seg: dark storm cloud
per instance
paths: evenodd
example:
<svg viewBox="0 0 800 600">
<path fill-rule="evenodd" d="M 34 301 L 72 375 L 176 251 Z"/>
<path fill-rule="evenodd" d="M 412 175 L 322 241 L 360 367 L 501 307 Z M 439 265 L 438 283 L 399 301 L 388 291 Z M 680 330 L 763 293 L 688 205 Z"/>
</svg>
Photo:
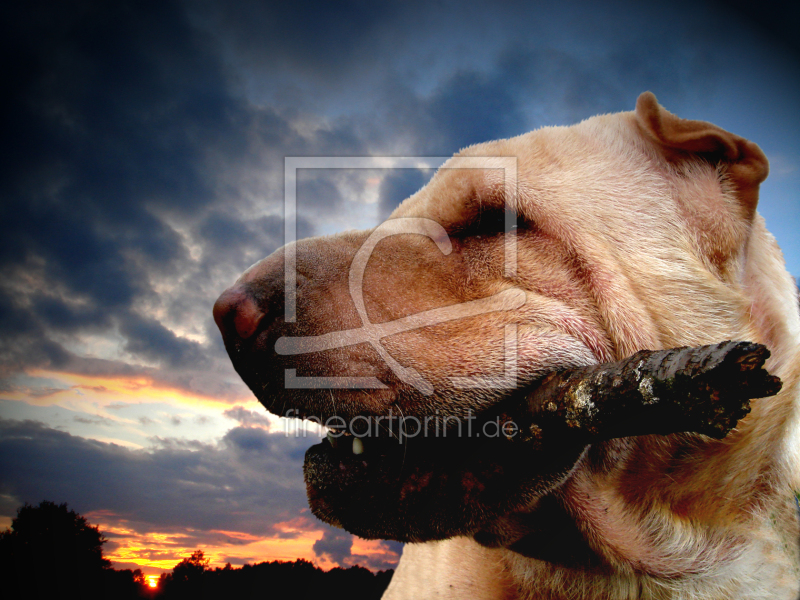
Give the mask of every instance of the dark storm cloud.
<svg viewBox="0 0 800 600">
<path fill-rule="evenodd" d="M 124 318 L 120 319 L 120 331 L 126 338 L 125 348 L 128 352 L 145 359 L 158 362 L 167 367 L 180 367 L 194 366 L 200 369 L 208 360 L 200 344 L 177 336 L 154 319 L 143 318 L 129 312 Z"/>
<path fill-rule="evenodd" d="M 313 550 L 316 556 L 320 558 L 326 558 L 331 561 L 340 564 L 347 564 L 352 554 L 353 536 L 341 530 L 335 529 L 329 529 L 324 532 L 323 537 L 316 541 L 313 546 Z"/>
<path fill-rule="evenodd" d="M 384 219 L 404 200 L 423 187 L 430 179 L 433 174 L 431 170 L 413 169 L 395 169 L 385 175 L 381 182 L 379 192 L 379 216 Z"/>
<path fill-rule="evenodd" d="M 304 0 L 292 2 L 276 2 L 257 0 L 244 0 L 239 2 L 205 2 L 192 8 L 205 24 L 213 23 L 213 28 L 221 32 L 234 47 L 237 53 L 249 56 L 269 57 L 272 67 L 293 69 L 307 72 L 317 77 L 330 78 L 365 62 L 372 62 L 376 57 L 362 51 L 376 36 L 376 31 L 385 30 L 387 23 L 395 22 L 397 16 L 408 12 L 408 8 L 397 2 L 372 2 L 368 0 L 347 0 L 333 3 Z"/>
<path fill-rule="evenodd" d="M 239 422 L 243 426 L 247 427 L 251 426 L 262 427 L 268 427 L 270 424 L 270 420 L 265 416 L 263 414 L 248 410 L 241 406 L 236 406 L 223 412 L 224 416 L 228 417 Z"/>
<path fill-rule="evenodd" d="M 33 299 L 32 312 L 38 316 L 42 325 L 46 327 L 70 331 L 102 328 L 109 324 L 109 313 L 99 310 L 97 306 L 77 305 L 70 306 L 62 297 L 39 295 Z"/>
<path fill-rule="evenodd" d="M 326 559 L 344 566 L 349 566 L 357 564 L 376 570 L 383 570 L 395 568 L 402 552 L 403 543 L 383 540 L 379 543 L 387 553 L 370 555 L 353 554 L 352 550 L 354 539 L 352 535 L 340 529 L 326 528 L 323 533 L 322 537 L 313 544 L 313 551 L 318 558 Z"/>
<path fill-rule="evenodd" d="M 38 241 L 57 257 L 66 254 L 70 264 L 114 259 L 108 253 L 110 240 L 97 229 L 99 224 L 111 229 L 110 233 L 134 233 L 130 243 L 159 258 L 173 258 L 178 249 L 161 224 L 145 211 L 144 202 L 180 209 L 194 208 L 211 200 L 210 192 L 200 170 L 202 148 L 198 142 L 231 135 L 227 126 L 240 109 L 226 93 L 227 87 L 217 59 L 205 52 L 175 2 L 53 3 L 18 5 L 4 21 L 4 55 L 15 58 L 9 94 L 3 96 L 5 129 L 16 150 L 3 165 L 7 193 L 26 196 L 33 202 L 12 214 L 23 235 L 33 226 L 48 228 L 49 236 Z M 140 226 L 157 228 L 148 238 L 136 239 L 136 230 L 124 226 L 130 219 Z M 96 211 L 89 223 L 83 219 L 89 209 Z"/>
<path fill-rule="evenodd" d="M 303 452 L 314 440 L 267 433 L 260 429 L 234 428 L 216 445 L 165 440 L 149 451 L 128 449 L 115 445 L 76 437 L 31 421 L 0 420 L 0 496 L 12 496 L 17 506 L 25 502 L 35 503 L 44 498 L 67 502 L 81 513 L 105 509 L 153 530 L 175 527 L 237 531 L 266 536 L 274 535 L 274 524 L 299 513 L 306 505 L 301 465 Z"/>
<path fill-rule="evenodd" d="M 219 256 L 219 252 L 233 252 L 238 245 L 254 246 L 259 244 L 267 247 L 263 249 L 278 247 L 282 238 L 282 220 L 277 216 L 261 220 L 260 226 L 251 224 L 235 218 L 218 209 L 210 213 L 203 221 L 198 229 L 214 256 Z M 259 238 L 259 234 L 263 235 L 266 239 L 262 242 Z"/>
<path fill-rule="evenodd" d="M 336 176 L 341 174 L 342 170 L 320 169 L 298 169 L 296 175 L 296 192 L 299 204 L 310 201 L 318 208 L 329 214 L 340 210 L 345 200 L 342 196 L 336 183 Z"/>
<path fill-rule="evenodd" d="M 602 6 L 582 1 L 560 8 L 511 3 L 348 2 L 341 4 L 256 2 L 84 2 L 8 4 L 0 21 L 0 47 L 4 53 L 6 92 L 0 99 L 7 156 L 0 166 L 0 356 L 5 373 L 32 365 L 114 374 L 146 371 L 136 361 L 160 365 L 147 375 L 197 391 L 218 392 L 212 381 L 233 375 L 209 312 L 214 299 L 245 268 L 282 245 L 283 157 L 373 154 L 446 155 L 476 142 L 519 134 L 537 126 L 572 122 L 599 112 L 631 109 L 639 91 L 652 88 L 670 107 L 676 99 L 700 101 L 714 89 L 718 77 L 758 60 L 741 2 L 724 12 L 714 3 L 675 3 L 665 6 L 620 1 Z M 311 170 L 299 176 L 299 237 L 310 235 L 334 212 L 348 220 L 348 194 L 360 192 L 355 180 Z M 86 334 L 113 336 L 120 332 L 131 364 L 78 357 L 69 342 Z M 427 180 L 414 171 L 399 171 L 384 177 L 378 196 L 380 217 Z M 798 10 L 782 13 L 769 1 L 753 17 L 778 45 Z M 178 330 L 206 334 L 211 343 L 192 342 Z M 246 95 L 260 86 L 272 93 Z"/>
<path fill-rule="evenodd" d="M 254 72 L 251 87 L 269 101 L 363 115 L 352 120 L 352 131 L 360 131 L 374 143 L 391 146 L 390 137 L 411 139 L 419 153 L 449 154 L 465 145 L 518 133 L 540 125 L 568 123 L 601 112 L 631 109 L 637 93 L 648 89 L 677 98 L 700 97 L 714 82 L 716 72 L 730 70 L 744 39 L 753 37 L 749 28 L 754 18 L 773 35 L 781 32 L 794 43 L 787 20 L 796 24 L 797 10 L 779 11 L 777 2 L 767 2 L 761 10 L 744 12 L 745 3 L 737 3 L 737 10 L 721 9 L 723 2 L 675 2 L 668 6 L 620 0 L 600 5 L 586 1 L 544 6 L 521 2 L 486 3 L 416 2 L 275 3 L 251 0 L 240 3 L 207 2 L 190 8 L 199 27 L 224 40 L 235 63 Z M 536 105 L 539 114 L 530 114 L 524 106 Z"/>
<path fill-rule="evenodd" d="M 242 270 L 259 259 L 269 255 L 284 244 L 284 222 L 282 216 L 274 215 L 259 217 L 235 216 L 224 210 L 225 207 L 219 207 L 210 211 L 200 222 L 197 228 L 197 232 L 203 241 L 205 255 L 204 266 L 210 268 L 215 264 L 222 264 L 236 263 Z M 315 225 L 304 214 L 297 214 L 297 239 L 314 235 Z M 328 199 L 323 195 L 306 194 L 303 199 L 314 208 Z M 232 271 L 233 275 L 238 276 L 240 271 Z M 307 205 L 304 201 L 302 208 Z M 246 248 L 247 254 L 243 254 Z"/>
<path fill-rule="evenodd" d="M 446 136 L 443 142 L 452 151 L 476 143 L 523 133 L 524 119 L 520 111 L 521 99 L 515 96 L 503 82 L 508 79 L 504 71 L 500 70 L 488 76 L 473 72 L 461 72 L 456 74 L 433 94 L 426 102 L 426 111 L 432 123 Z M 448 151 L 442 147 L 443 153 Z"/>
<path fill-rule="evenodd" d="M 113 426 L 115 422 L 110 419 L 103 417 L 99 416 L 93 417 L 86 417 L 74 416 L 73 419 L 76 422 L 84 424 L 98 425 L 105 426 Z"/>
<path fill-rule="evenodd" d="M 707 75 L 723 65 L 721 57 L 712 53 L 713 38 L 701 45 L 691 44 L 692 31 L 676 29 L 669 31 L 650 30 L 639 32 L 627 32 L 614 46 L 587 58 L 570 52 L 525 41 L 498 51 L 489 68 L 484 70 L 464 68 L 447 77 L 443 77 L 432 91 L 423 95 L 397 80 L 387 84 L 385 117 L 395 135 L 410 142 L 412 153 L 424 155 L 448 155 L 472 144 L 518 135 L 542 126 L 571 124 L 597 114 L 633 109 L 637 95 L 648 88 L 672 101 L 701 98 L 713 88 L 713 79 Z"/>
<path fill-rule="evenodd" d="M 741 18 L 747 19 L 750 24 L 758 28 L 766 38 L 776 40 L 794 53 L 795 57 L 800 58 L 800 39 L 797 35 L 798 28 L 800 28 L 800 5 L 780 0 L 769 0 L 759 3 L 756 8 L 749 0 L 725 0 L 714 3 L 720 12 L 732 12 Z"/>
<path fill-rule="evenodd" d="M 573 121 L 600 112 L 632 108 L 637 92 L 650 87 L 676 97 L 701 96 L 714 79 L 707 76 L 725 66 L 728 31 L 739 15 L 693 4 L 693 20 L 672 21 L 648 5 L 620 2 L 604 12 L 589 3 L 576 3 L 573 12 L 525 4 L 383 3 L 176 2 L 84 2 L 39 2 L 7 5 L 0 26 L 0 48 L 8 58 L 0 107 L 7 155 L 0 167 L 0 313 L 1 357 L 7 371 L 30 365 L 89 370 L 62 342 L 80 334 L 123 334 L 122 348 L 136 360 L 161 366 L 152 376 L 177 383 L 194 381 L 181 369 L 232 374 L 209 313 L 214 299 L 245 268 L 282 245 L 283 161 L 284 156 L 339 156 L 389 153 L 446 155 L 473 143 L 519 134 L 535 126 Z M 330 213 L 347 214 L 347 194 L 359 192 L 353 181 L 310 170 L 298 179 L 300 238 L 312 234 Z M 380 217 L 427 180 L 413 171 L 393 173 L 380 185 Z M 254 104 L 245 94 L 252 85 L 271 88 L 270 103 Z M 206 332 L 212 343 L 200 345 L 173 332 L 178 328 Z M 557 30 L 566 27 L 579 44 L 567 44 Z M 163 283 L 181 279 L 173 291 Z M 118 372 L 138 366 L 118 364 Z M 761 13 L 763 23 L 778 21 Z"/>
<path fill-rule="evenodd" d="M 369 567 L 374 570 L 395 569 L 402 553 L 403 544 L 399 542 L 388 540 L 381 540 L 380 545 L 387 552 L 383 556 L 375 554 L 370 556 L 361 557 L 353 563 Z"/>
<path fill-rule="evenodd" d="M 404 544 L 396 541 L 388 540 L 381 540 L 379 544 L 388 550 L 388 551 L 399 555 L 401 552 Z"/>
<path fill-rule="evenodd" d="M 168 0 L 161 2 L 40 2 L 6 6 L 0 25 L 0 49 L 7 58 L 4 77 L 7 92 L 0 97 L 5 146 L 11 150 L 0 165 L 0 332 L 0 356 L 6 371 L 28 366 L 89 370 L 51 334 L 112 333 L 115 328 L 125 337 L 124 348 L 137 360 L 160 363 L 163 372 L 149 374 L 164 380 L 180 381 L 174 369 L 207 366 L 203 353 L 230 371 L 209 314 L 214 299 L 237 273 L 282 244 L 282 162 L 285 154 L 358 153 L 364 147 L 347 123 L 334 123 L 299 134 L 292 126 L 293 110 L 253 106 L 237 92 L 215 42 L 192 27 L 182 3 Z M 180 337 L 136 306 L 156 300 L 173 320 L 200 319 L 212 333 L 212 349 Z M 152 282 L 184 277 L 195 271 L 194 282 L 181 287 L 187 294 L 164 294 Z M 249 217 L 253 202 L 242 198 L 249 193 L 278 214 Z M 204 251 L 201 257 L 190 255 L 186 238 L 173 227 L 178 223 Z M 315 226 L 300 215 L 299 233 L 310 236 Z M 246 188 L 257 178 L 261 187 Z M 129 370 L 121 363 L 117 372 Z"/>
<path fill-rule="evenodd" d="M 154 208 L 177 211 L 196 210 L 214 199 L 203 171 L 202 147 L 198 142 L 237 135 L 227 124 L 241 109 L 226 93 L 225 81 L 216 59 L 206 54 L 185 21 L 177 4 L 167 3 L 41 3 L 7 6 L 0 39 L 13 67 L 1 102 L 7 146 L 15 149 L 2 164 L 2 205 L 0 209 L 0 265 L 10 283 L 22 271 L 34 271 L 42 289 L 26 291 L 33 302 L 26 309 L 20 308 L 19 287 L 6 291 L 4 304 L 24 315 L 29 330 L 44 345 L 42 328 L 76 329 L 109 325 L 111 314 L 126 314 L 135 298 L 149 292 L 148 269 L 173 269 L 187 257 L 178 235 L 150 211 Z"/>
</svg>

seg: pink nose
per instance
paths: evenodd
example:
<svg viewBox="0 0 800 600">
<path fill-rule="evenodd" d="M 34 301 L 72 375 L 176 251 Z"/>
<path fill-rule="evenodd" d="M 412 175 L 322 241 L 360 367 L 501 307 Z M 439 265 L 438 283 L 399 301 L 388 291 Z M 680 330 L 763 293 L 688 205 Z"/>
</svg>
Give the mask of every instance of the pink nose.
<svg viewBox="0 0 800 600">
<path fill-rule="evenodd" d="M 231 328 L 235 329 L 236 333 L 243 339 L 251 337 L 257 329 L 259 324 L 265 315 L 258 307 L 253 299 L 245 288 L 235 285 L 224 292 L 216 302 L 213 309 L 214 318 L 224 338 L 231 333 Z"/>
</svg>

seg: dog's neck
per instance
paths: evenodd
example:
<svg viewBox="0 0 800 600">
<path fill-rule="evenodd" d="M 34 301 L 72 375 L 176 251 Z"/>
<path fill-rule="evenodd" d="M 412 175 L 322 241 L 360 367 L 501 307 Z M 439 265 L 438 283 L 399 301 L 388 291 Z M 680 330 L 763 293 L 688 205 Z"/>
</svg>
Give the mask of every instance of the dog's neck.
<svg viewBox="0 0 800 600">
<path fill-rule="evenodd" d="M 516 597 L 513 584 L 506 569 L 504 557 L 508 550 L 485 548 L 470 538 L 460 537 L 441 541 L 405 545 L 402 558 L 387 590 L 382 600 L 417 600 L 421 598 L 469 598 L 473 600 L 494 600 Z"/>
</svg>

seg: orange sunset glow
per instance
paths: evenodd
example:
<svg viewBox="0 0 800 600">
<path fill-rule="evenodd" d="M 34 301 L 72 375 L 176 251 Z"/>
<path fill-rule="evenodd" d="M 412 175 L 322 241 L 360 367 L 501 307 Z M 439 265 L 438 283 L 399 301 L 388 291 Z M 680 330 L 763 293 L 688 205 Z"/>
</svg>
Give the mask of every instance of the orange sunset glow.
<svg viewBox="0 0 800 600">
<path fill-rule="evenodd" d="M 148 457 L 161 446 L 151 447 L 153 435 L 172 427 L 196 439 L 205 436 L 211 441 L 236 428 L 235 419 L 221 415 L 235 407 L 238 415 L 252 415 L 242 431 L 261 431 L 277 435 L 276 442 L 281 443 L 287 431 L 296 434 L 297 426 L 287 428 L 286 421 L 267 413 L 249 393 L 225 400 L 162 384 L 148 377 L 102 377 L 47 370 L 31 370 L 28 374 L 32 385 L 15 388 L 7 397 L 33 410 L 66 411 L 77 416 L 62 422 L 66 430 L 86 435 L 80 428 L 93 423 L 100 425 L 88 434 L 95 441 L 146 453 L 131 456 Z M 326 569 L 348 565 L 314 549 L 326 529 L 309 514 L 304 502 L 296 508 L 301 516 L 290 516 L 275 523 L 270 534 L 259 535 L 243 530 L 216 528 L 201 529 L 183 527 L 166 530 L 153 527 L 110 510 L 89 511 L 86 516 L 101 529 L 110 541 L 104 555 L 118 568 L 139 568 L 147 575 L 149 585 L 157 585 L 158 576 L 169 571 L 179 562 L 198 548 L 202 548 L 212 567 L 275 560 L 305 559 Z M 392 564 L 398 556 L 378 542 L 354 538 L 349 555 L 373 558 L 380 563 Z M 314 443 L 314 433 L 307 439 L 296 440 L 301 445 Z M 187 447 L 187 458 L 198 451 Z M 298 471 L 297 483 L 302 484 Z"/>
<path fill-rule="evenodd" d="M 50 389 L 43 393 L 31 394 L 31 390 L 17 390 L 5 395 L 7 398 L 30 401 L 44 405 L 61 401 L 66 397 L 89 395 L 94 398 L 102 399 L 108 402 L 138 402 L 144 399 L 151 400 L 155 399 L 177 405 L 184 404 L 195 406 L 214 407 L 252 400 L 252 395 L 246 390 L 230 398 L 224 399 L 214 396 L 195 393 L 146 377 L 110 377 L 94 376 L 64 372 L 33 369 L 28 372 L 31 377 L 53 380 L 63 383 L 65 387 L 61 389 Z"/>
<path fill-rule="evenodd" d="M 339 566 L 349 566 L 316 555 L 313 548 L 315 542 L 321 537 L 323 530 L 319 522 L 307 515 L 277 524 L 275 536 L 265 538 L 242 532 L 217 530 L 202 532 L 187 530 L 178 533 L 158 532 L 140 533 L 129 523 L 112 515 L 100 513 L 93 513 L 88 515 L 115 544 L 115 548 L 104 555 L 121 568 L 136 565 L 150 577 L 170 570 L 181 560 L 198 548 L 197 541 L 201 537 L 206 540 L 201 546 L 212 567 L 221 567 L 229 562 L 240 564 L 276 560 L 293 560 L 301 558 L 327 569 Z M 390 562 L 397 557 L 381 545 L 380 541 L 355 538 L 352 549 L 353 554 Z M 287 540 L 286 535 L 294 536 Z"/>
</svg>

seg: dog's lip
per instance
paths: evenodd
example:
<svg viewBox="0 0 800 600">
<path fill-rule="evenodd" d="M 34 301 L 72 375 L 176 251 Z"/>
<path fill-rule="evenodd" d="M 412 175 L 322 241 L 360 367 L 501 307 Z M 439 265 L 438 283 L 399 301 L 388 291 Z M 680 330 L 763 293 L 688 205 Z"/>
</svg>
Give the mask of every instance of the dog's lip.
<svg viewBox="0 0 800 600">
<path fill-rule="evenodd" d="M 475 445 L 487 439 L 485 424 L 498 416 L 496 409 L 500 402 L 464 419 L 459 418 L 456 414 L 419 415 L 401 411 L 393 412 L 391 408 L 386 413 L 378 415 L 359 413 L 348 420 L 341 415 L 308 417 L 295 409 L 289 409 L 294 418 L 311 420 L 322 425 L 326 435 L 317 446 L 322 445 L 326 450 L 337 452 L 339 456 L 353 455 L 364 459 L 401 453 L 408 458 L 410 453 L 421 456 L 432 451 L 431 458 L 442 454 L 442 450 Z"/>
<path fill-rule="evenodd" d="M 347 530 L 360 525 L 340 513 L 346 513 L 371 510 L 376 507 L 360 506 L 372 495 L 386 498 L 381 504 L 381 511 L 403 497 L 410 501 L 411 496 L 424 492 L 425 485 L 436 486 L 435 477 L 428 481 L 425 475 L 436 472 L 450 472 L 455 470 L 448 466 L 463 458 L 466 447 L 477 453 L 475 440 L 428 438 L 402 440 L 343 434 L 333 442 L 328 435 L 305 452 L 304 474 L 312 512 L 330 524 L 342 526 L 342 520 Z"/>
<path fill-rule="evenodd" d="M 338 438 L 339 446 L 335 449 L 327 438 L 307 449 L 304 464 L 304 475 L 309 503 L 313 514 L 323 521 L 365 538 L 393 539 L 405 542 L 416 542 L 469 534 L 494 514 L 504 514 L 526 498 L 519 491 L 527 478 L 526 471 L 514 458 L 516 445 L 501 437 L 481 436 L 448 436 L 392 440 L 344 435 Z"/>
<path fill-rule="evenodd" d="M 277 416 L 311 422 L 321 426 L 333 436 L 354 436 L 360 438 L 378 438 L 393 439 L 399 442 L 409 438 L 427 438 L 438 437 L 452 439 L 463 435 L 453 435 L 452 431 L 466 432 L 466 437 L 475 437 L 472 432 L 476 432 L 489 420 L 498 418 L 505 407 L 526 392 L 536 387 L 546 374 L 513 388 L 505 389 L 494 398 L 486 399 L 484 404 L 465 406 L 458 404 L 455 399 L 450 411 L 446 412 L 439 407 L 446 404 L 446 396 L 429 411 L 402 409 L 399 400 L 395 398 L 386 409 L 375 411 L 363 406 L 339 404 L 335 410 L 318 410 L 302 402 L 295 404 L 287 402 L 288 408 Z"/>
</svg>

